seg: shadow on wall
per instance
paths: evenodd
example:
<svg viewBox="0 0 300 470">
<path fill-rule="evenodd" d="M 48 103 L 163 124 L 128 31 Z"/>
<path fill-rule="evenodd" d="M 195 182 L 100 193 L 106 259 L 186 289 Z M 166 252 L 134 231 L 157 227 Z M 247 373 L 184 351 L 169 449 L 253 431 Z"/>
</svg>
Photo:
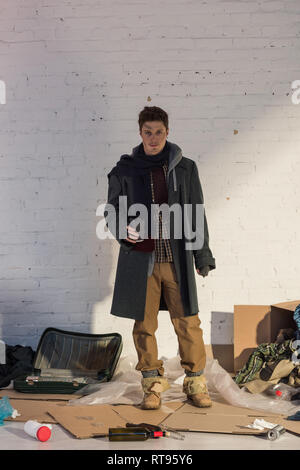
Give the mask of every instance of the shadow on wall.
<svg viewBox="0 0 300 470">
<path fill-rule="evenodd" d="M 257 323 L 256 336 L 256 345 L 258 346 L 263 343 L 268 342 L 269 338 L 268 338 L 270 319 L 270 311 L 262 319 L 262 320 Z M 235 361 L 239 366 L 235 368 L 239 369 L 246 364 L 250 356 L 254 351 L 256 347 L 245 347 L 240 354 L 236 357 Z M 253 336 L 252 335 L 249 329 L 249 337 Z M 249 327 L 252 326 L 249 321 Z M 251 329 L 252 330 L 253 326 Z"/>
<path fill-rule="evenodd" d="M 232 372 L 234 367 L 233 338 L 233 312 L 221 312 L 211 311 L 211 344 L 206 347 L 208 357 L 212 357 L 217 360 L 222 367 L 229 372 Z M 227 342 L 230 337 L 232 342 L 228 343 L 225 343 L 225 338 Z"/>
</svg>

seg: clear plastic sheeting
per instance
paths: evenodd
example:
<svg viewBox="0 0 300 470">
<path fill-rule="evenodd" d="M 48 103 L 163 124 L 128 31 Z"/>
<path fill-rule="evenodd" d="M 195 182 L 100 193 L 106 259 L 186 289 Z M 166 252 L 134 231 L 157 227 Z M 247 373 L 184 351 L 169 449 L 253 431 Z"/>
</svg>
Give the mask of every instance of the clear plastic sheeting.
<svg viewBox="0 0 300 470">
<path fill-rule="evenodd" d="M 206 378 L 210 395 L 213 401 L 230 404 L 236 406 L 282 414 L 292 414 L 300 410 L 300 402 L 294 402 L 276 399 L 265 396 L 262 394 L 252 394 L 244 388 L 241 389 L 234 381 L 229 373 L 220 366 L 217 360 L 213 359 L 207 358 L 204 374 Z M 79 405 L 100 404 L 124 404 L 137 405 L 141 403 L 143 397 L 143 393 L 141 383 L 142 376 L 141 372 L 135 370 L 136 360 L 136 356 L 127 356 L 120 359 L 113 378 L 110 382 L 87 385 L 78 392 L 85 395 L 83 397 L 69 401 L 69 404 L 75 406 Z M 180 364 L 180 356 L 173 358 L 160 358 L 164 361 L 165 377 L 169 380 L 170 388 L 162 394 L 162 411 L 174 411 L 164 405 L 164 402 L 173 401 L 182 401 L 186 400 L 186 396 L 182 391 L 182 386 L 185 375 L 184 371 Z"/>
<path fill-rule="evenodd" d="M 290 414 L 295 412 L 300 409 L 300 403 L 271 398 L 262 394 L 252 394 L 244 388 L 240 388 L 234 381 L 228 372 L 223 369 L 219 364 L 217 360 L 207 360 L 205 371 L 205 375 L 208 382 L 208 386 L 211 398 L 215 401 L 220 401 L 223 399 L 228 403 L 235 406 L 249 408 L 249 409 L 260 410 L 277 414 Z"/>
<path fill-rule="evenodd" d="M 92 384 L 82 388 L 77 394 L 85 394 L 81 398 L 69 401 L 70 405 L 107 404 L 125 404 L 136 405 L 140 404 L 143 398 L 143 393 L 141 385 L 142 373 L 134 369 L 137 361 L 135 356 L 127 356 L 120 359 L 114 375 L 111 381 L 98 384 Z M 180 364 L 180 359 L 177 355 L 177 357 L 169 359 L 163 357 L 161 358 L 164 362 L 165 376 L 169 380 L 170 388 L 162 394 L 162 412 L 164 409 L 164 402 L 183 400 L 187 397 L 182 391 L 182 386 L 184 375 L 182 374 L 183 370 Z M 171 412 L 175 411 L 168 408 L 165 411 Z"/>
</svg>

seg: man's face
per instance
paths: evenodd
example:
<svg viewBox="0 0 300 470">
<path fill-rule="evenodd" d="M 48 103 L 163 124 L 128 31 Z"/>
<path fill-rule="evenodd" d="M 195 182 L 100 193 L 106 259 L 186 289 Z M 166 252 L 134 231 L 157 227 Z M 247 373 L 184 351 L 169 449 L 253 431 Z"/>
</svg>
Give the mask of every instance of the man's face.
<svg viewBox="0 0 300 470">
<path fill-rule="evenodd" d="M 146 121 L 143 125 L 140 133 L 143 143 L 145 153 L 149 155 L 154 155 L 159 153 L 164 148 L 169 131 L 165 126 L 162 121 Z"/>
</svg>

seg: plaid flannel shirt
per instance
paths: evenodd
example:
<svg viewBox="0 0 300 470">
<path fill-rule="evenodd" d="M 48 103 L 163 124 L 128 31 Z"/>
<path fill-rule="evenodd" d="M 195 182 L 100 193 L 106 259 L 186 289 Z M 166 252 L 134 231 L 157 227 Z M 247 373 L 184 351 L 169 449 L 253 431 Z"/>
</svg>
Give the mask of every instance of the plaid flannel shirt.
<svg viewBox="0 0 300 470">
<path fill-rule="evenodd" d="M 155 248 L 155 262 L 173 262 L 172 250 L 171 249 L 170 240 L 167 238 L 162 238 L 162 232 L 167 236 L 166 228 L 162 225 L 162 216 L 160 211 L 159 213 L 159 238 L 154 240 Z M 155 203 L 155 198 L 153 182 L 153 176 L 152 171 L 150 172 L 151 180 L 152 203 Z M 165 179 L 166 179 L 168 167 L 167 162 L 163 166 Z"/>
</svg>

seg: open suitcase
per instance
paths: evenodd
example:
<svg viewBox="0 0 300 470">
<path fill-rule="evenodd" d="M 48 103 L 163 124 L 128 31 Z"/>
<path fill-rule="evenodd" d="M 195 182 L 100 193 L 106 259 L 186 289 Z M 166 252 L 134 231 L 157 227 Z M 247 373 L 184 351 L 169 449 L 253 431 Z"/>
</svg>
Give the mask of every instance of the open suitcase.
<svg viewBox="0 0 300 470">
<path fill-rule="evenodd" d="M 121 335 L 117 333 L 105 334 L 90 334 L 66 331 L 53 328 L 47 328 L 43 333 L 41 337 L 35 354 L 32 373 L 17 377 L 14 381 L 14 389 L 20 392 L 27 393 L 67 394 L 74 393 L 89 384 L 97 384 L 111 380 L 118 362 L 122 349 L 122 339 Z"/>
</svg>

